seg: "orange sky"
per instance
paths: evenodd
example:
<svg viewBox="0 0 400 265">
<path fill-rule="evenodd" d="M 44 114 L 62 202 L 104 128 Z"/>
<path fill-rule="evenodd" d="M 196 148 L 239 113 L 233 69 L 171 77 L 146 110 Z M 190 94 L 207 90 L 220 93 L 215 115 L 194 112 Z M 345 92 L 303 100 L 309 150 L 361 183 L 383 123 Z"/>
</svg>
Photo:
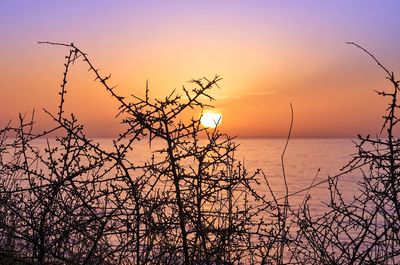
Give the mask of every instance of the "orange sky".
<svg viewBox="0 0 400 265">
<path fill-rule="evenodd" d="M 58 90 L 61 83 L 64 59 L 67 49 L 36 44 L 37 41 L 73 42 L 86 52 L 104 74 L 112 73 L 111 83 L 118 85 L 118 92 L 127 96 L 131 94 L 144 95 L 145 79 L 149 80 L 152 96 L 161 97 L 193 78 L 221 76 L 220 88 L 214 91 L 216 109 L 223 114 L 222 130 L 230 134 L 245 137 L 285 137 L 290 120 L 289 103 L 293 104 L 295 116 L 294 137 L 353 137 L 358 133 L 378 133 L 385 102 L 373 93 L 373 89 L 381 89 L 388 86 L 383 72 L 360 50 L 345 44 L 346 41 L 355 41 L 367 48 L 391 69 L 399 72 L 400 52 L 398 45 L 400 38 L 398 19 L 399 2 L 393 1 L 327 1 L 221 1 L 155 1 L 143 2 L 75 1 L 20 1 L 2 0 L 0 4 L 0 90 L 0 125 L 4 125 L 9 119 L 17 120 L 17 114 L 36 110 L 39 129 L 49 127 L 49 121 L 40 109 L 56 111 Z M 76 113 L 79 119 L 85 123 L 87 134 L 96 137 L 107 137 L 115 135 L 117 129 L 114 117 L 116 104 L 98 84 L 92 82 L 93 76 L 83 64 L 77 64 L 71 73 L 67 96 L 67 110 Z"/>
</svg>

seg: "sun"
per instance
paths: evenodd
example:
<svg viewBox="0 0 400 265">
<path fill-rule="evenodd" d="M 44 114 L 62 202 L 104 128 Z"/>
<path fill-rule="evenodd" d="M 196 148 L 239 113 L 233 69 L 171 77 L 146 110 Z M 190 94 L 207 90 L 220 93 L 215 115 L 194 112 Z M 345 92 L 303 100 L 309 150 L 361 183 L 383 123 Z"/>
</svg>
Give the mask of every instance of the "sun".
<svg viewBox="0 0 400 265">
<path fill-rule="evenodd" d="M 210 112 L 206 112 L 204 113 L 203 113 L 200 119 L 200 122 L 203 127 L 210 128 L 214 128 L 222 123 L 222 115 L 219 113 Z"/>
</svg>

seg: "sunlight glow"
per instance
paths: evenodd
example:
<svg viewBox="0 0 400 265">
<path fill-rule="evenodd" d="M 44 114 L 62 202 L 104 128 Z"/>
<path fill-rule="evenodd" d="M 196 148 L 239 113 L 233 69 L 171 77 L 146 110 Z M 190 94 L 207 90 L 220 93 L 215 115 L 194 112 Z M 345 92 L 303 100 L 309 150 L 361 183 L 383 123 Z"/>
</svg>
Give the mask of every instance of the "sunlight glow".
<svg viewBox="0 0 400 265">
<path fill-rule="evenodd" d="M 203 127 L 210 128 L 215 128 L 216 126 L 221 124 L 222 120 L 222 116 L 220 113 L 208 112 L 204 112 L 200 120 L 200 122 Z"/>
</svg>

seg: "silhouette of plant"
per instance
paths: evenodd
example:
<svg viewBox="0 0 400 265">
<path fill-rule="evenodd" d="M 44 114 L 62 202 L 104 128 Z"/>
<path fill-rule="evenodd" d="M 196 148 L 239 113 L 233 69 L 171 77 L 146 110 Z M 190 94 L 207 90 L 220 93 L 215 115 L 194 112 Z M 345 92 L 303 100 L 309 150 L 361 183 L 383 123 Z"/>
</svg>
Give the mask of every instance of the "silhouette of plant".
<svg viewBox="0 0 400 265">
<path fill-rule="evenodd" d="M 184 95 L 173 92 L 164 99 L 150 99 L 147 83 L 145 98 L 134 96 L 128 99 L 118 95 L 114 87 L 108 84 L 110 76 L 103 77 L 89 59 L 87 55 L 73 44 L 45 43 L 69 48 L 60 93 L 60 104 L 56 115 L 46 111 L 54 121 L 54 128 L 41 134 L 33 133 L 34 115 L 29 119 L 21 116 L 19 126 L 8 126 L 0 132 L 0 227 L 1 263 L 46 264 L 245 264 L 265 263 L 282 259 L 282 247 L 286 217 L 282 219 L 281 205 L 276 201 L 268 201 L 254 191 L 253 186 L 268 180 L 260 171 L 250 174 L 234 156 L 237 146 L 229 136 L 222 134 L 216 129 L 201 128 L 199 119 L 193 118 L 185 123 L 181 117 L 185 112 L 200 111 L 214 99 L 208 93 L 220 82 L 218 76 L 210 80 L 206 78 L 191 80 L 191 89 L 183 88 Z M 112 140 L 112 148 L 107 148 L 85 136 L 83 127 L 71 113 L 68 117 L 64 109 L 70 67 L 79 60 L 86 63 L 98 82 L 119 104 L 117 116 L 121 117 L 124 128 L 118 137 Z M 143 163 L 133 162 L 128 158 L 136 152 L 136 144 L 145 140 L 152 146 L 161 146 Z M 57 132 L 58 137 L 53 140 L 43 140 L 52 132 Z M 45 144 L 45 148 L 37 147 L 38 140 Z"/>
<path fill-rule="evenodd" d="M 51 130 L 41 133 L 34 133 L 34 113 L 29 117 L 20 115 L 17 126 L 10 123 L 0 131 L 0 264 L 311 264 L 398 264 L 400 255 L 399 154 L 400 142 L 395 136 L 397 122 L 399 81 L 370 53 L 359 45 L 352 43 L 372 57 L 385 72 L 393 88 L 389 91 L 377 92 L 390 100 L 381 133 L 376 139 L 360 136 L 356 145 L 358 152 L 340 174 L 329 179 L 330 200 L 326 204 L 327 211 L 320 215 L 311 215 L 308 190 L 324 182 L 314 183 L 307 189 L 289 193 L 285 172 L 284 157 L 290 138 L 293 121 L 293 112 L 286 144 L 281 156 L 282 172 L 285 184 L 283 197 L 276 197 L 266 175 L 260 169 L 251 174 L 235 157 L 237 147 L 233 138 L 219 132 L 218 128 L 204 129 L 193 113 L 201 113 L 205 107 L 212 107 L 211 90 L 218 86 L 219 77 L 190 80 L 190 88 L 184 87 L 182 95 L 175 91 L 163 99 L 150 98 L 148 83 L 144 99 L 134 95 L 128 98 L 119 95 L 115 87 L 109 85 L 110 76 L 102 76 L 88 56 L 73 44 L 45 43 L 68 48 L 56 115 L 46 111 L 55 124 Z M 80 61 L 87 65 L 98 83 L 119 105 L 116 113 L 123 126 L 119 135 L 108 146 L 87 137 L 83 128 L 73 114 L 65 114 L 66 93 L 70 68 Z M 360 191 L 352 200 L 344 200 L 338 184 L 339 177 L 345 174 L 362 174 L 363 178 L 359 183 Z M 308 191 L 300 209 L 291 209 L 288 197 L 303 191 Z M 148 142 L 151 153 L 144 162 L 133 161 L 136 155 L 144 156 L 137 147 Z M 261 195 L 253 188 L 263 184 L 267 194 Z M 48 139 L 53 132 L 59 136 L 54 139 Z M 191 114 L 193 119 L 183 119 Z"/>
<path fill-rule="evenodd" d="M 297 225 L 299 229 L 292 248 L 292 259 L 298 263 L 339 264 L 398 264 L 400 260 L 400 199 L 399 195 L 400 189 L 399 165 L 400 161 L 400 141 L 395 135 L 395 131 L 398 124 L 398 103 L 399 81 L 395 78 L 394 73 L 388 70 L 369 52 L 357 44 L 350 43 L 365 52 L 384 70 L 392 87 L 390 91 L 377 91 L 378 95 L 389 98 L 389 103 L 380 135 L 375 138 L 359 135 L 356 144 L 357 152 L 349 163 L 344 169 L 347 173 L 356 174 L 362 174 L 363 178 L 359 183 L 359 192 L 350 201 L 345 199 L 338 186 L 338 178 L 329 179 L 330 200 L 327 204 L 327 212 L 319 216 L 312 216 L 307 202 L 297 217 Z"/>
</svg>

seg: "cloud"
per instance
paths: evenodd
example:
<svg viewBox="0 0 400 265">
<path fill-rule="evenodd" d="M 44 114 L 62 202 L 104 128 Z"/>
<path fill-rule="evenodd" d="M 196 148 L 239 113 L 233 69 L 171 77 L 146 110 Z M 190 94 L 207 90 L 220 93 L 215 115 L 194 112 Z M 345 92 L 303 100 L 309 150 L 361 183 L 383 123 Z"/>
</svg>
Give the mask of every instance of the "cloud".
<svg viewBox="0 0 400 265">
<path fill-rule="evenodd" d="M 219 100 L 227 100 L 238 99 L 242 99 L 246 97 L 259 97 L 270 96 L 276 94 L 276 91 L 272 90 L 268 91 L 260 91 L 244 93 L 236 95 L 225 95 L 213 94 L 211 95 L 214 99 Z"/>
<path fill-rule="evenodd" d="M 268 90 L 270 91 L 263 91 L 253 92 L 249 92 L 241 95 L 244 96 L 267 96 L 276 94 L 276 91 L 272 90 Z"/>
</svg>

